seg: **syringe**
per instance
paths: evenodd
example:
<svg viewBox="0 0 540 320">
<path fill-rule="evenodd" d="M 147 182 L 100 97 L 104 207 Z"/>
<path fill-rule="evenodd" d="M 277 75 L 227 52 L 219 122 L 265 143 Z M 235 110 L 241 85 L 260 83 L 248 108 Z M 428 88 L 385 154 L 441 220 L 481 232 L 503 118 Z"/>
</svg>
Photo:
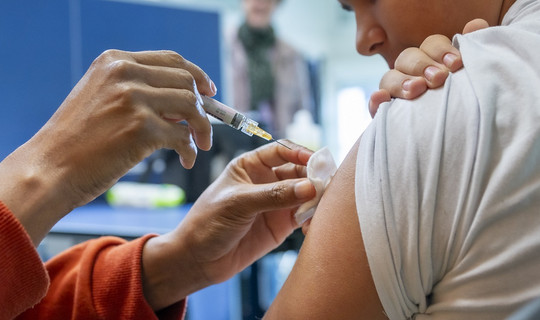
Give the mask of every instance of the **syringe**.
<svg viewBox="0 0 540 320">
<path fill-rule="evenodd" d="M 258 127 L 258 123 L 239 112 L 212 98 L 205 96 L 201 96 L 204 104 L 203 108 L 206 112 L 222 122 L 250 136 L 256 135 L 268 141 L 273 141 L 291 150 L 291 148 L 276 140 L 269 133 Z"/>
</svg>

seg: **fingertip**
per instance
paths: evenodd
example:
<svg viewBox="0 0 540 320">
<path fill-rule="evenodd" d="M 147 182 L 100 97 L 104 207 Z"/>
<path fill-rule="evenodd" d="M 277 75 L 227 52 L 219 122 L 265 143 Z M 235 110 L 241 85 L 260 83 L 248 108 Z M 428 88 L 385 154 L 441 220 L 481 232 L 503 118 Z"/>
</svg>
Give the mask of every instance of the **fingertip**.
<svg viewBox="0 0 540 320">
<path fill-rule="evenodd" d="M 211 149 L 213 141 L 213 127 L 205 114 L 206 120 L 206 126 L 201 126 L 199 130 L 195 130 L 194 127 L 190 126 L 189 127 L 190 132 L 197 147 L 205 151 L 207 151 Z M 202 106 L 201 109 L 202 111 Z"/>
<path fill-rule="evenodd" d="M 470 21 L 466 24 L 463 30 L 463 34 L 471 33 L 472 32 L 487 28 L 489 27 L 489 23 L 486 20 L 478 18 Z"/>
<path fill-rule="evenodd" d="M 211 130 L 208 134 L 204 133 L 195 133 L 193 134 L 195 141 L 196 144 L 198 148 L 205 151 L 209 151 L 211 148 L 213 144 L 213 131 Z"/>
<path fill-rule="evenodd" d="M 439 71 L 433 74 L 431 78 L 426 83 L 429 88 L 434 89 L 432 88 L 437 88 L 443 85 L 447 78 L 449 73 L 449 71 L 445 69 L 439 69 Z"/>
<path fill-rule="evenodd" d="M 213 93 L 212 97 L 213 95 L 214 97 L 217 93 L 217 88 L 215 84 L 212 80 L 210 80 L 211 84 L 211 89 Z"/>
<path fill-rule="evenodd" d="M 370 99 L 368 104 L 369 112 L 372 118 L 374 118 L 377 112 L 380 105 L 380 103 L 374 102 L 372 97 Z"/>
<path fill-rule="evenodd" d="M 206 96 L 210 97 L 214 97 L 217 93 L 217 88 L 215 84 L 211 79 L 210 77 L 205 74 L 205 85 L 200 87 L 200 93 Z"/>
<path fill-rule="evenodd" d="M 187 159 L 183 157 L 181 156 L 183 155 L 179 155 L 179 159 L 182 166 L 186 169 L 188 169 L 188 170 L 193 168 L 195 161 L 195 159 Z"/>
<path fill-rule="evenodd" d="M 312 218 L 309 218 L 309 219 L 305 221 L 302 225 L 302 233 L 306 236 L 308 234 L 310 225 L 311 223 Z"/>
<path fill-rule="evenodd" d="M 201 68 L 195 64 L 191 62 L 187 61 L 186 68 L 193 76 L 198 87 L 199 92 L 204 95 L 210 96 L 214 96 L 217 92 L 216 86 L 206 72 Z"/>
<path fill-rule="evenodd" d="M 428 86 L 425 79 L 420 77 L 419 78 L 415 78 L 406 80 L 403 84 L 402 98 L 409 100 L 416 98 L 421 95 L 427 90 Z"/>
<path fill-rule="evenodd" d="M 189 144 L 176 148 L 176 152 L 177 152 L 179 156 L 180 162 L 184 168 L 189 169 L 193 168 L 197 155 L 197 147 L 193 139 L 193 135 L 189 135 L 190 140 Z"/>
<path fill-rule="evenodd" d="M 315 196 L 316 194 L 316 190 L 312 183 L 308 180 L 307 179 L 299 182 L 295 184 L 294 189 L 294 193 L 297 199 L 309 199 Z"/>
<path fill-rule="evenodd" d="M 381 103 L 387 102 L 391 100 L 391 96 L 389 92 L 387 90 L 381 89 L 372 94 L 370 97 L 368 105 L 371 116 L 373 118 L 378 110 L 379 107 Z"/>
<path fill-rule="evenodd" d="M 212 139 L 210 138 L 209 140 L 197 141 L 196 143 L 198 148 L 205 151 L 209 151 L 211 149 L 212 145 Z"/>
<path fill-rule="evenodd" d="M 427 83 L 428 87 L 432 88 L 436 88 L 442 85 L 445 81 L 448 75 L 448 71 L 443 67 L 441 68 L 434 66 L 428 66 L 424 71 L 424 76 L 427 81 Z"/>
<path fill-rule="evenodd" d="M 371 96 L 369 100 L 368 105 L 369 112 L 372 118 L 374 118 L 380 106 L 381 102 L 379 101 L 375 101 L 373 96 Z"/>
<path fill-rule="evenodd" d="M 458 70 L 463 66 L 461 58 L 457 55 L 453 53 L 448 53 L 444 55 L 443 60 L 444 65 L 452 72 L 454 72 Z"/>
<path fill-rule="evenodd" d="M 402 89 L 406 92 L 411 91 L 411 89 L 413 85 L 413 80 L 411 79 L 406 79 L 402 84 Z"/>
<path fill-rule="evenodd" d="M 371 99 L 372 97 L 374 101 L 381 101 L 381 103 L 383 102 L 390 101 L 391 99 L 391 95 L 389 91 L 384 89 L 380 89 L 376 91 L 371 95 Z"/>
<path fill-rule="evenodd" d="M 313 155 L 314 151 L 304 147 L 300 148 L 298 154 L 298 158 L 303 164 L 307 164 L 312 155 Z"/>
<path fill-rule="evenodd" d="M 368 108 L 371 118 L 375 118 L 374 117 L 376 113 L 376 111 L 373 100 L 370 96 L 370 98 L 368 102 Z"/>
</svg>

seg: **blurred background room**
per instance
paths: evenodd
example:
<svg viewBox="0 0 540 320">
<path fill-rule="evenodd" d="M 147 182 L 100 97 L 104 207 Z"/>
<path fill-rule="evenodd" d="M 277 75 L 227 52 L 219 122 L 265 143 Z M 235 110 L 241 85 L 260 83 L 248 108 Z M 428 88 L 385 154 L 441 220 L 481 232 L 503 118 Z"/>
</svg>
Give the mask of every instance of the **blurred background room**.
<svg viewBox="0 0 540 320">
<path fill-rule="evenodd" d="M 355 50 L 355 21 L 352 13 L 344 11 L 337 0 L 43 0 L 39 1 L 4 1 L 0 2 L 0 119 L 0 154 L 1 160 L 27 140 L 46 122 L 98 55 L 108 49 L 135 50 L 174 50 L 206 71 L 218 87 L 217 99 L 253 118 L 277 139 L 287 138 L 315 150 L 328 145 L 338 165 L 370 121 L 367 102 L 387 67 L 381 57 L 360 57 Z M 214 125 L 214 145 L 209 152 L 200 151 L 194 169 L 182 169 L 175 152 L 160 150 L 131 170 L 121 181 L 121 185 L 60 221 L 39 248 L 44 260 L 77 242 L 101 235 L 114 235 L 131 239 L 147 233 L 164 233 L 175 227 L 189 209 L 190 205 L 236 155 L 268 142 L 257 137 L 249 137 L 215 120 Z M 292 268 L 304 236 L 298 230 L 280 247 L 229 281 L 200 291 L 189 298 L 188 320 L 224 319 L 253 319 L 262 316 Z"/>
</svg>

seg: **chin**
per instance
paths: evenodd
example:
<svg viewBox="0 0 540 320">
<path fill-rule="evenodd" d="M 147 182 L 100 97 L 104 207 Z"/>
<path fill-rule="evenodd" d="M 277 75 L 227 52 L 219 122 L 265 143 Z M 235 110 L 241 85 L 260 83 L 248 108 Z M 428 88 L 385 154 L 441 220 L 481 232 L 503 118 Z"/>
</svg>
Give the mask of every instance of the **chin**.
<svg viewBox="0 0 540 320">
<path fill-rule="evenodd" d="M 383 56 L 385 60 L 386 61 L 389 68 L 390 69 L 394 69 L 395 65 L 395 61 L 396 59 L 394 58 L 390 59 Z"/>
<path fill-rule="evenodd" d="M 385 60 L 387 64 L 390 69 L 394 69 L 395 65 L 395 62 L 397 58 L 398 57 L 391 54 L 383 53 L 379 52 L 379 55 Z"/>
</svg>

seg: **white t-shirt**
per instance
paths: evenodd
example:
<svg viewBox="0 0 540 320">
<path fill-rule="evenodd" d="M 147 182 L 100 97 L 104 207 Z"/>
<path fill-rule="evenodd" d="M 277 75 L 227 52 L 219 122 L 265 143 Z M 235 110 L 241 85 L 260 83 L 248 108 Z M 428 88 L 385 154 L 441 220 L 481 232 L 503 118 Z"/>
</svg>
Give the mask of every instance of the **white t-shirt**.
<svg viewBox="0 0 540 320">
<path fill-rule="evenodd" d="M 392 319 L 502 319 L 528 301 L 540 296 L 540 0 L 518 0 L 503 19 L 503 26 L 490 28 L 454 38 L 463 56 L 464 69 L 450 75 L 443 88 L 429 91 L 416 101 L 395 100 L 382 106 L 361 139 L 357 160 L 355 187 L 358 214 L 369 264 L 379 297 L 386 313 Z"/>
</svg>

